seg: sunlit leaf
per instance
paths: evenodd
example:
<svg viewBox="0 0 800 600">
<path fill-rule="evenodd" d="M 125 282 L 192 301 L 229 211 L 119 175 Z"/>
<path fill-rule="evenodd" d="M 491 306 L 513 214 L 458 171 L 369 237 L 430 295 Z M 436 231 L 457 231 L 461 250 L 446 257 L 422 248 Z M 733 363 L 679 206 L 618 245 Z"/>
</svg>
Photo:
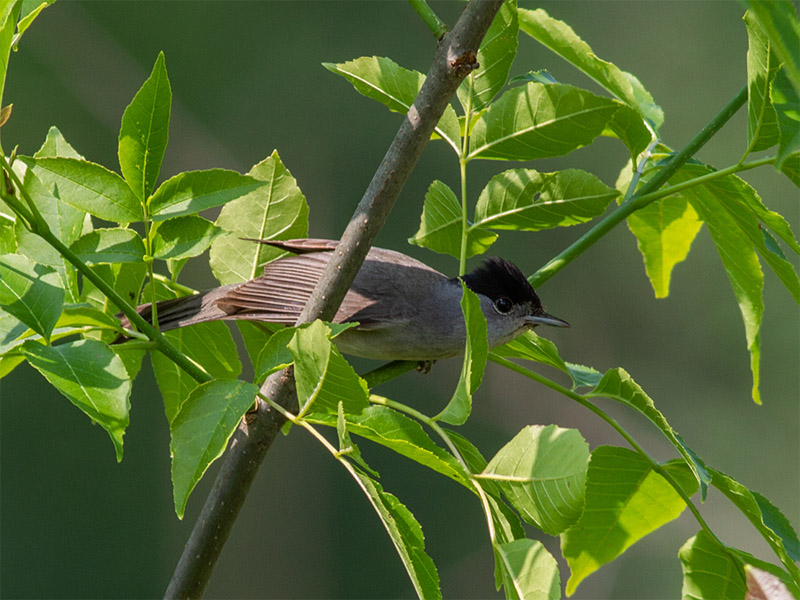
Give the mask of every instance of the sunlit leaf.
<svg viewBox="0 0 800 600">
<path fill-rule="evenodd" d="M 170 259 L 174 260 L 196 256 L 203 253 L 217 237 L 223 235 L 224 231 L 209 221 L 197 215 L 189 215 L 168 220 L 160 223 L 153 238 L 153 257 L 160 259 Z"/>
<path fill-rule="evenodd" d="M 500 555 L 504 569 L 503 583 L 507 598 L 513 598 L 523 600 L 557 600 L 561 598 L 560 577 L 556 560 L 546 549 L 541 542 L 524 538 L 496 546 L 496 552 Z"/>
<path fill-rule="evenodd" d="M 556 535 L 577 521 L 582 509 L 584 488 L 589 457 L 588 446 L 578 431 L 551 426 L 527 426 L 494 456 L 480 476 L 493 482 L 525 520 L 551 535 Z"/>
<path fill-rule="evenodd" d="M 118 153 L 121 172 L 133 191 L 140 199 L 145 200 L 152 193 L 156 183 L 167 144 L 172 95 L 171 89 L 165 65 L 165 60 L 163 51 L 158 55 L 151 74 L 138 91 L 123 113 L 119 139 Z"/>
<path fill-rule="evenodd" d="M 562 552 L 570 567 L 571 575 L 566 588 L 567 595 L 573 594 L 581 581 L 605 564 L 612 561 L 638 540 L 680 515 L 686 506 L 685 501 L 663 476 L 653 470 L 647 460 L 631 450 L 610 446 L 601 446 L 593 450 L 587 473 L 584 510 L 579 521 L 562 534 Z M 697 490 L 697 483 L 682 461 L 676 461 L 665 467 L 689 496 Z"/>
<path fill-rule="evenodd" d="M 16 254 L 0 255 L 0 306 L 5 311 L 44 337 L 48 339 L 62 311 L 64 291 L 60 277 L 52 268 L 37 264 L 26 257 Z"/>
</svg>

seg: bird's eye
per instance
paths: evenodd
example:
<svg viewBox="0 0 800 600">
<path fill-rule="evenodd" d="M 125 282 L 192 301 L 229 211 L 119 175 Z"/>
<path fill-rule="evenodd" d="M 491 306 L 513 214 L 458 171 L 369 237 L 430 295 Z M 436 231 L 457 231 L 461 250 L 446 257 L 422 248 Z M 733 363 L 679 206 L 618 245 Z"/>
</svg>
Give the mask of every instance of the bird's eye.
<svg viewBox="0 0 800 600">
<path fill-rule="evenodd" d="M 513 308 L 513 304 L 511 300 L 507 297 L 500 297 L 494 301 L 494 306 L 498 312 L 502 314 L 506 314 L 510 312 Z"/>
</svg>

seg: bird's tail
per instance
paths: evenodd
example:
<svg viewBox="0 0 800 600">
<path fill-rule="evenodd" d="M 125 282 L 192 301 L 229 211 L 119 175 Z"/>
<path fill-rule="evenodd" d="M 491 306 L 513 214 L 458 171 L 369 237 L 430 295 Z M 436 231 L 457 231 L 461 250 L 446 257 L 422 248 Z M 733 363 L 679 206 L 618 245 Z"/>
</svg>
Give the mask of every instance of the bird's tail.
<svg viewBox="0 0 800 600">
<path fill-rule="evenodd" d="M 203 322 L 223 319 L 229 315 L 217 306 L 216 301 L 226 290 L 226 288 L 217 288 L 217 289 L 193 295 L 160 301 L 156 303 L 156 312 L 159 330 L 166 331 Z M 137 312 L 148 322 L 152 324 L 153 320 L 152 303 L 137 306 Z M 122 327 L 128 329 L 132 328 L 130 321 L 125 315 L 118 314 Z"/>
</svg>

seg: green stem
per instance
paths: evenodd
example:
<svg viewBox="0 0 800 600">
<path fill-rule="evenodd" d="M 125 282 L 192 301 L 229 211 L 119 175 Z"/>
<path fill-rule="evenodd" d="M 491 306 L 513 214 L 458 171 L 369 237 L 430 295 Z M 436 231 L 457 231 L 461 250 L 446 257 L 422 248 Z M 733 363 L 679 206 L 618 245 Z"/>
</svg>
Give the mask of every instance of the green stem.
<svg viewBox="0 0 800 600">
<path fill-rule="evenodd" d="M 412 7 L 431 30 L 437 40 L 441 40 L 444 35 L 448 32 L 449 28 L 447 24 L 442 21 L 430 7 L 425 0 L 408 0 Z"/>
<path fill-rule="evenodd" d="M 467 158 L 469 150 L 469 126 L 471 119 L 473 92 L 474 75 L 471 73 L 468 77 L 468 86 L 467 103 L 465 109 L 465 123 L 461 155 L 459 158 L 461 190 L 461 206 L 462 210 L 461 221 L 461 240 L 459 264 L 459 275 L 464 275 L 466 271 L 466 261 L 469 228 L 468 215 L 467 178 L 466 172 Z"/>
<path fill-rule="evenodd" d="M 42 220 L 39 224 L 35 233 L 44 239 L 64 257 L 122 311 L 136 327 L 157 345 L 158 350 L 168 357 L 198 382 L 212 381 L 212 377 L 168 342 L 161 332 L 150 324 L 103 279 L 83 262 L 78 256 L 51 232 L 46 222 Z M 33 205 L 33 200 L 14 171 L 9 166 L 4 155 L 0 154 L 0 162 L 3 168 L 14 181 L 17 188 L 29 205 Z M 13 210 L 13 205 L 9 203 Z"/>
<path fill-rule="evenodd" d="M 624 202 L 575 242 L 541 268 L 528 279 L 534 287 L 540 286 L 608 233 L 634 211 L 639 209 L 657 198 L 650 199 L 642 205 L 641 199 L 656 191 L 712 137 L 745 103 L 747 96 L 747 90 L 744 86 L 737 95 L 678 153 L 628 200 Z"/>
<path fill-rule="evenodd" d="M 419 361 L 396 360 L 385 364 L 362 375 L 361 376 L 366 382 L 369 389 L 376 387 L 418 367 Z"/>
<path fill-rule="evenodd" d="M 724 545 L 710 528 L 689 496 L 671 474 L 667 471 L 647 453 L 641 445 L 613 418 L 586 398 L 567 388 L 519 365 L 508 360 L 495 355 L 490 355 L 490 360 L 537 382 L 575 401 L 595 414 L 607 423 L 621 435 L 626 442 L 649 463 L 651 469 L 661 475 L 675 490 L 685 503 L 703 529 L 718 543 L 722 546 Z"/>
</svg>

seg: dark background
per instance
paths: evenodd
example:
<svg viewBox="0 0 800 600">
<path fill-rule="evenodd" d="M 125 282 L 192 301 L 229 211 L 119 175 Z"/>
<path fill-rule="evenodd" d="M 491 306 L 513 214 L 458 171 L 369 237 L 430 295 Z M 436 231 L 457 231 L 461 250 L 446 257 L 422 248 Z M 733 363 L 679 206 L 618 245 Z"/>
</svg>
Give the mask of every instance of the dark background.
<svg viewBox="0 0 800 600">
<path fill-rule="evenodd" d="M 406 2 L 60 2 L 44 11 L 12 55 L 4 103 L 14 102 L 14 115 L 2 132 L 7 152 L 18 143 L 21 153 L 34 153 L 52 124 L 87 158 L 116 169 L 117 133 L 122 112 L 164 49 L 174 96 L 170 138 L 161 179 L 184 170 L 223 167 L 245 172 L 276 148 L 309 200 L 312 235 L 338 238 L 399 125 L 400 117 L 354 92 L 349 84 L 319 65 L 369 55 L 389 56 L 404 66 L 426 72 L 434 51 L 434 39 Z M 547 330 L 566 360 L 599 368 L 624 366 L 645 389 L 686 441 L 710 464 L 767 496 L 799 526 L 798 309 L 775 276 L 767 269 L 762 344 L 762 407 L 750 401 L 751 379 L 741 317 L 729 283 L 707 233 L 701 232 L 687 261 L 675 270 L 669 299 L 655 300 L 632 234 L 620 226 L 539 290 L 548 310 L 572 322 L 572 330 Z M 117 465 L 109 438 L 34 371 L 23 366 L 1 381 L 0 592 L 3 597 L 154 597 L 162 595 L 215 473 L 213 466 L 191 497 L 183 522 L 173 514 L 167 424 L 148 364 L 135 385 L 124 461 Z M 208 587 L 208 597 L 408 597 L 414 593 L 390 542 L 364 497 L 347 475 L 314 440 L 298 429 L 272 446 Z M 662 138 L 673 147 L 681 147 L 734 95 L 745 81 L 746 34 L 736 2 L 562 2 L 537 4 L 570 24 L 598 55 L 637 75 L 667 113 Z M 398 495 L 421 522 L 447 598 L 495 598 L 492 556 L 479 503 L 457 484 L 366 442 L 361 447 L 386 489 Z M 465 432 L 489 457 L 527 423 L 578 427 L 591 446 L 624 443 L 609 427 L 567 399 L 490 365 Z M 699 527 L 686 513 L 583 582 L 576 598 L 675 598 L 681 591 L 678 549 Z M 457 261 L 405 244 L 416 230 L 425 190 L 435 177 L 458 189 L 458 165 L 445 143 L 430 143 L 378 241 L 454 274 Z M 442 360 L 427 377 L 412 372 L 379 391 L 434 414 L 450 398 L 460 364 Z M 490 253 L 505 255 L 530 274 L 588 228 L 583 226 L 533 234 L 504 233 Z M 701 511 L 725 542 L 777 562 L 752 527 L 726 500 L 713 492 Z M 574 167 L 592 171 L 612 186 L 627 156 L 623 146 L 602 138 L 591 147 L 562 158 L 528 165 L 543 171 Z M 800 229 L 797 189 L 766 167 L 745 174 L 768 204 Z M 582 75 L 523 35 L 512 75 L 546 67 L 561 81 L 596 88 Z M 744 109 L 698 156 L 719 167 L 735 163 L 745 148 L 746 117 Z M 676 455 L 659 433 L 634 415 L 609 402 L 603 403 L 656 458 L 667 459 Z M 474 199 L 489 177 L 510 165 L 484 161 L 469 164 L 470 193 Z M 201 289 L 214 284 L 207 266 L 186 268 L 181 280 Z M 452 24 L 461 5 L 433 3 L 440 15 Z M 560 559 L 557 541 L 533 533 Z"/>
</svg>

